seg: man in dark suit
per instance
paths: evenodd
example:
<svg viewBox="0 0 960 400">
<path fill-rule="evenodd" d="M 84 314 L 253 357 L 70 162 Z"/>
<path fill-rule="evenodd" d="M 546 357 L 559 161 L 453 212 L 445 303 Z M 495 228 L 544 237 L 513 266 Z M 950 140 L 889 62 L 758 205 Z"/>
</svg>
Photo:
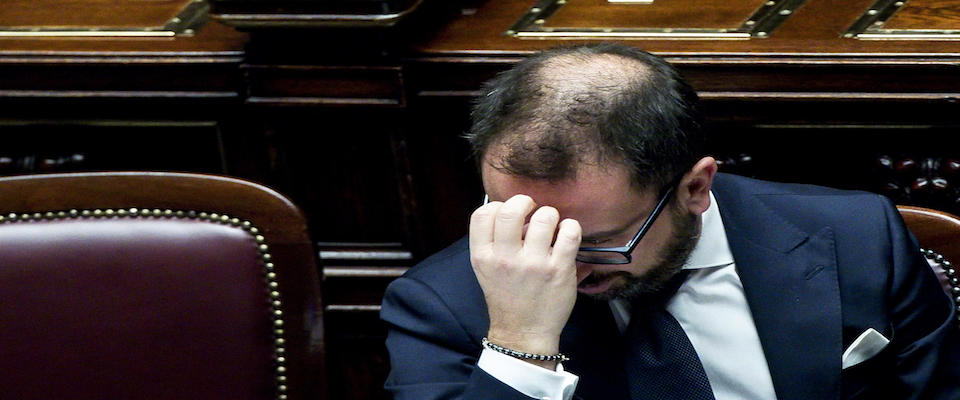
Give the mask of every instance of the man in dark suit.
<svg viewBox="0 0 960 400">
<path fill-rule="evenodd" d="M 474 110 L 474 125 L 468 137 L 476 153 L 489 202 L 473 212 L 469 236 L 421 263 L 388 287 L 381 316 L 390 329 L 387 343 L 393 367 L 385 387 L 398 399 L 834 399 L 839 398 L 960 399 L 960 345 L 955 312 L 893 206 L 881 196 L 801 185 L 776 184 L 716 173 L 716 161 L 703 155 L 695 93 L 667 62 L 634 48 L 609 43 L 556 49 L 535 55 L 490 82 Z"/>
</svg>

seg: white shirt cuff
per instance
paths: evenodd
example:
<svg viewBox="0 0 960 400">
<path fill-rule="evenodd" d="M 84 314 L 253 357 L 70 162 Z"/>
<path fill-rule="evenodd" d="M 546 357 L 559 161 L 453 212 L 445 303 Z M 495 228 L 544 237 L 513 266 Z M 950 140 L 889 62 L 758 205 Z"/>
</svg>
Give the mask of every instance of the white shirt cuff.
<svg viewBox="0 0 960 400">
<path fill-rule="evenodd" d="M 525 395 L 540 400 L 567 400 L 572 399 L 579 377 L 565 371 L 559 362 L 555 372 L 526 362 L 519 359 L 484 348 L 478 361 L 478 366 L 490 375 Z"/>
</svg>

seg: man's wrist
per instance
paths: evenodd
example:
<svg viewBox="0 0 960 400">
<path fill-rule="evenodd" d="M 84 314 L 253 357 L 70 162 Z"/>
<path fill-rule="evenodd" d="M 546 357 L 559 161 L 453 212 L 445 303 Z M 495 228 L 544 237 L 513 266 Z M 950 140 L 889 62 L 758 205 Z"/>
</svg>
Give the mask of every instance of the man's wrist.
<svg viewBox="0 0 960 400">
<path fill-rule="evenodd" d="M 486 337 L 490 342 L 501 346 L 522 352 L 540 354 L 555 354 L 559 352 L 559 335 L 519 333 L 510 332 L 496 329 L 490 329 Z"/>
<path fill-rule="evenodd" d="M 551 370 L 555 370 L 558 364 L 569 360 L 566 356 L 559 352 L 553 352 L 548 354 L 538 353 L 531 353 L 503 346 L 493 342 L 484 337 L 481 342 L 484 348 L 545 368 Z"/>
</svg>

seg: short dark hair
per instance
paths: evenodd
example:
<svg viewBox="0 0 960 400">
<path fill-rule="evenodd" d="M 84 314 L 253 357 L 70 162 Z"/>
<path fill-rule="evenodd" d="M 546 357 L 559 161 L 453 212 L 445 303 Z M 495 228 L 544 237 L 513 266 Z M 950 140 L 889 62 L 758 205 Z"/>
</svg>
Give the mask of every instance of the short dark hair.
<svg viewBox="0 0 960 400">
<path fill-rule="evenodd" d="M 473 126 L 466 136 L 479 164 L 492 144 L 503 146 L 504 150 L 494 166 L 511 174 L 539 179 L 558 180 L 573 177 L 578 166 L 585 162 L 620 162 L 629 169 L 636 185 L 664 187 L 689 169 L 703 154 L 703 135 L 700 116 L 697 110 L 698 95 L 674 67 L 662 59 L 634 47 L 610 42 L 554 48 L 532 55 L 486 83 L 472 110 Z M 578 74 L 580 66 L 589 62 L 600 63 L 600 68 L 589 74 Z"/>
</svg>

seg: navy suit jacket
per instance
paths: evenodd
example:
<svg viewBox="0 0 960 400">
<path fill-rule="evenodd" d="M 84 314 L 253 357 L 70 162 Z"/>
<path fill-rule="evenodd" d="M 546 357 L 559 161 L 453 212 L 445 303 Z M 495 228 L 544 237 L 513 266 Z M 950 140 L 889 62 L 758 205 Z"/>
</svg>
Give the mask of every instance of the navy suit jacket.
<svg viewBox="0 0 960 400">
<path fill-rule="evenodd" d="M 897 210 L 888 200 L 875 194 L 837 190 L 805 185 L 776 184 L 718 173 L 712 188 L 772 377 L 778 399 L 960 399 L 960 336 L 953 306 L 919 252 L 915 239 L 905 228 Z M 471 267 L 465 238 L 422 262 L 388 287 L 380 316 L 388 327 L 387 345 L 393 366 L 385 386 L 397 400 L 469 399 L 530 399 L 481 371 L 476 364 L 489 323 L 483 296 Z M 575 397 L 586 400 L 629 399 L 622 365 L 623 341 L 606 303 L 579 297 L 561 338 L 561 350 L 571 358 L 563 367 L 580 377 Z M 874 328 L 892 341 L 875 357 L 842 371 L 842 352 L 867 328 Z"/>
</svg>

